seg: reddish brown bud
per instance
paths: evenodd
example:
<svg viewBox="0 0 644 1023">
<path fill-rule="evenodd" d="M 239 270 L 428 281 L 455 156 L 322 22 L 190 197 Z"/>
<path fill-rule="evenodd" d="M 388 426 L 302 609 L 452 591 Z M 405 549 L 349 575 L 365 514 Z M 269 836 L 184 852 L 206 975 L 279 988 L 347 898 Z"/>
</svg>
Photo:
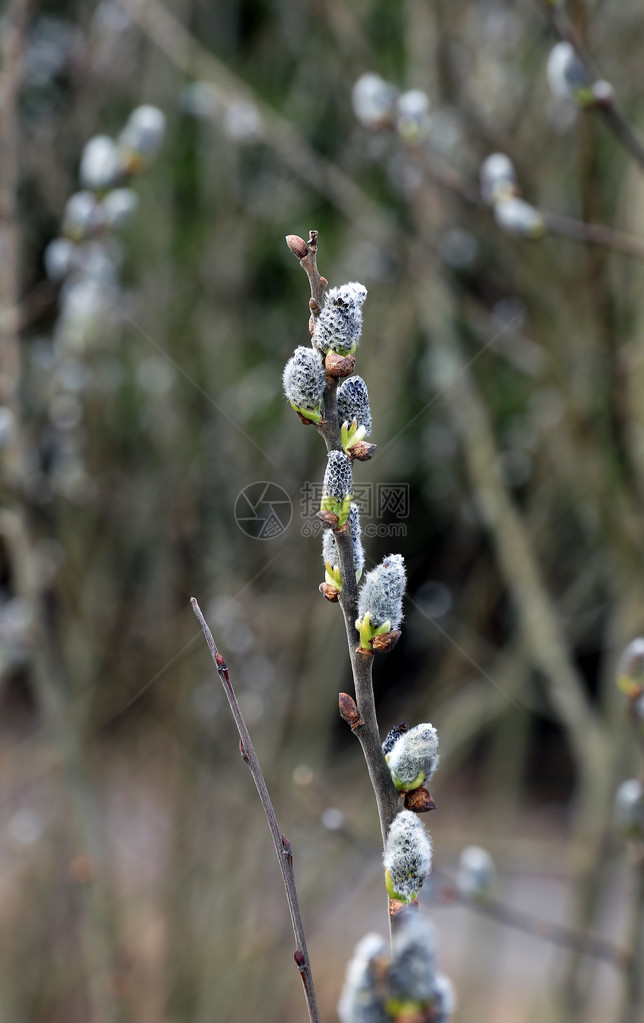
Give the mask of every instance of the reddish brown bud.
<svg viewBox="0 0 644 1023">
<path fill-rule="evenodd" d="M 322 523 L 325 528 L 337 528 L 339 521 L 339 517 L 331 511 L 327 510 L 321 510 L 316 513 L 318 518 Z"/>
<path fill-rule="evenodd" d="M 244 748 L 242 741 L 240 739 L 239 744 L 239 751 L 241 756 L 245 763 L 250 763 L 250 759 Z"/>
<path fill-rule="evenodd" d="M 340 594 L 340 591 L 334 586 L 326 582 L 324 582 L 319 585 L 319 591 L 325 598 L 331 602 L 338 602 Z"/>
<path fill-rule="evenodd" d="M 286 236 L 286 243 L 290 250 L 297 258 L 301 260 L 307 256 L 308 252 L 308 248 L 306 242 L 299 236 L 291 234 Z"/>
<path fill-rule="evenodd" d="M 221 654 L 218 651 L 215 656 L 217 668 L 224 671 L 227 670 L 227 664 L 225 660 Z"/>
<path fill-rule="evenodd" d="M 357 442 L 349 448 L 347 452 L 350 457 L 363 461 L 368 461 L 374 456 L 377 446 L 376 445 L 363 440 Z"/>
<path fill-rule="evenodd" d="M 364 721 L 360 716 L 355 702 L 351 696 L 345 693 L 339 693 L 339 709 L 340 715 L 345 722 L 350 725 L 353 732 L 359 726 L 364 725 Z"/>
<path fill-rule="evenodd" d="M 379 652 L 389 652 L 397 643 L 401 635 L 401 630 L 393 630 L 389 632 L 381 635 L 375 636 L 372 641 L 373 649 Z"/>
<path fill-rule="evenodd" d="M 429 792 L 425 787 L 421 786 L 413 791 L 405 793 L 404 803 L 405 809 L 417 813 L 427 812 L 437 807 Z"/>
<path fill-rule="evenodd" d="M 325 358 L 325 367 L 327 376 L 333 378 L 343 378 L 352 374 L 355 369 L 356 359 L 354 354 L 343 356 L 335 352 L 330 351 Z"/>
<path fill-rule="evenodd" d="M 391 917 L 394 917 L 400 913 L 408 909 L 414 910 L 418 910 L 419 906 L 417 899 L 410 902 L 403 902 L 397 899 L 389 898 L 389 912 Z"/>
<path fill-rule="evenodd" d="M 294 952 L 294 959 L 300 971 L 304 970 L 306 967 L 306 961 L 305 957 L 299 949 Z"/>
</svg>

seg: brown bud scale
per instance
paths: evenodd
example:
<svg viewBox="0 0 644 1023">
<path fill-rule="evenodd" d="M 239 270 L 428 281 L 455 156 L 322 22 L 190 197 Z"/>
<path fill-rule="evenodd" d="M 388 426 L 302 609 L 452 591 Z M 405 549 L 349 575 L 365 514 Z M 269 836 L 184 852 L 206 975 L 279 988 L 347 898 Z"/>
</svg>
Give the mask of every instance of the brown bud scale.
<svg viewBox="0 0 644 1023">
<path fill-rule="evenodd" d="M 325 367 L 327 376 L 333 379 L 343 378 L 351 375 L 355 369 L 356 359 L 354 354 L 343 356 L 335 352 L 329 352 L 325 359 Z"/>
<path fill-rule="evenodd" d="M 429 792 L 425 787 L 422 786 L 412 791 L 405 793 L 404 802 L 405 809 L 417 813 L 428 812 L 433 809 L 436 809 L 436 805 Z"/>
<path fill-rule="evenodd" d="M 417 899 L 410 902 L 404 902 L 390 897 L 389 902 L 389 911 L 391 918 L 406 910 L 418 910 L 419 905 Z"/>
<path fill-rule="evenodd" d="M 401 630 L 393 630 L 389 632 L 381 635 L 375 636 L 372 641 L 373 649 L 379 652 L 389 652 L 397 643 L 401 635 Z"/>
<path fill-rule="evenodd" d="M 334 586 L 326 582 L 324 582 L 319 585 L 319 592 L 330 602 L 339 602 L 340 591 Z"/>
<path fill-rule="evenodd" d="M 347 452 L 350 457 L 363 461 L 367 461 L 374 457 L 377 446 L 376 445 L 363 440 L 357 442 L 349 448 Z"/>
<path fill-rule="evenodd" d="M 317 517 L 322 523 L 325 528 L 337 528 L 339 521 L 339 517 L 331 511 L 327 510 L 321 510 L 316 513 Z"/>
</svg>

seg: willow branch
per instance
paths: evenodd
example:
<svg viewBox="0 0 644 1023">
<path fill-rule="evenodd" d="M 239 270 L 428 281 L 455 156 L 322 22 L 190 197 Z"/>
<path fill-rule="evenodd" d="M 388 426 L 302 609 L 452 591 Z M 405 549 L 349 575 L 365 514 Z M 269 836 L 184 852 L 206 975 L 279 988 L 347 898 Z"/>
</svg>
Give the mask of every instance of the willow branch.
<svg viewBox="0 0 644 1023">
<path fill-rule="evenodd" d="M 400 800 L 391 780 L 391 776 L 384 757 L 375 706 L 372 678 L 373 654 L 359 650 L 359 637 L 356 627 L 358 592 L 351 538 L 347 530 L 335 532 L 342 582 L 339 600 L 344 620 L 358 710 L 362 723 L 352 729 L 360 742 L 376 801 L 384 846 L 389 827 L 400 808 Z M 324 393 L 324 419 L 317 427 L 325 442 L 327 451 L 342 450 L 337 405 L 337 380 L 328 377 Z M 314 319 L 319 313 L 319 306 L 327 282 L 319 273 L 317 266 L 317 231 L 311 231 L 305 255 L 300 258 L 300 263 L 307 274 L 311 289 L 310 307 Z M 296 249 L 289 243 L 292 251 L 298 256 Z"/>
<path fill-rule="evenodd" d="M 310 1023 L 320 1023 L 320 1019 L 296 888 L 291 844 L 280 831 L 276 816 L 251 738 L 236 697 L 225 660 L 218 650 L 214 639 L 195 598 L 191 598 L 191 605 L 201 627 L 221 681 L 240 737 L 240 750 L 242 757 L 249 767 L 254 782 L 268 823 L 283 879 L 296 945 L 294 958 L 302 979 Z"/>
<path fill-rule="evenodd" d="M 581 244 L 598 247 L 615 252 L 627 257 L 644 261 L 644 242 L 633 236 L 617 231 L 603 224 L 590 223 L 536 207 L 542 215 L 548 234 Z M 465 203 L 490 211 L 489 207 L 484 201 L 478 188 L 465 179 L 462 175 L 434 153 L 429 150 L 415 147 L 414 152 L 430 180 L 441 188 L 454 194 Z"/>
<path fill-rule="evenodd" d="M 592 108 L 604 120 L 611 131 L 642 169 L 644 169 L 644 143 L 628 120 L 614 97 Z M 592 77 L 597 80 L 602 77 L 592 57 L 568 17 L 561 2 L 542 1 L 551 25 L 560 38 L 572 46 L 581 62 Z"/>
<path fill-rule="evenodd" d="M 494 899 L 483 901 L 470 898 L 462 894 L 455 885 L 448 883 L 439 890 L 438 895 L 442 902 L 460 904 L 471 910 L 496 921 L 503 925 L 520 931 L 540 940 L 608 962 L 623 971 L 630 971 L 633 961 L 631 952 L 593 935 L 579 933 L 565 926 L 544 921 L 527 912 L 518 910 L 510 905 Z"/>
</svg>

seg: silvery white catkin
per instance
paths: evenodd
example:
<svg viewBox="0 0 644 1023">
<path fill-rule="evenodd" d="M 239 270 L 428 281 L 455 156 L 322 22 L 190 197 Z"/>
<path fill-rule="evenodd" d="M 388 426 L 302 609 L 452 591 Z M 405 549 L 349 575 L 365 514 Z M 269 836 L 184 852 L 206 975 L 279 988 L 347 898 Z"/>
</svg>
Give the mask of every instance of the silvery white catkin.
<svg viewBox="0 0 644 1023">
<path fill-rule="evenodd" d="M 545 233 L 545 225 L 542 214 L 534 207 L 518 197 L 507 197 L 496 201 L 494 205 L 494 217 L 498 226 L 508 234 L 516 237 L 539 238 Z"/>
<path fill-rule="evenodd" d="M 450 980 L 444 974 L 437 974 L 435 980 L 434 989 L 431 999 L 433 1014 L 432 1019 L 432 1023 L 448 1023 L 453 1013 L 456 1006 L 456 1000 L 453 986 Z"/>
<path fill-rule="evenodd" d="M 367 295 L 367 290 L 363 284 L 352 282 L 330 289 L 326 295 L 323 307 L 315 322 L 313 340 L 318 349 L 326 354 L 330 351 L 346 354 L 355 349 L 359 342 L 362 326 L 362 307 Z"/>
<path fill-rule="evenodd" d="M 131 153 L 148 162 L 157 155 L 164 137 L 166 120 L 162 111 L 153 105 L 141 105 L 132 111 L 118 140 L 120 145 L 126 152 Z"/>
<path fill-rule="evenodd" d="M 554 46 L 550 53 L 547 66 L 547 78 L 553 94 L 559 99 L 577 100 L 579 91 L 589 88 L 592 84 L 592 80 L 578 57 L 572 45 L 566 41 L 561 41 Z"/>
<path fill-rule="evenodd" d="M 431 119 L 429 113 L 429 99 L 426 93 L 419 89 L 413 89 L 400 94 L 396 106 L 396 127 L 401 137 L 409 141 L 416 141 L 427 136 L 431 127 Z"/>
<path fill-rule="evenodd" d="M 350 507 L 349 518 L 348 518 L 352 542 L 354 566 L 357 573 L 362 571 L 364 564 L 364 551 L 361 539 L 361 531 L 358 504 L 352 503 Z M 337 545 L 333 529 L 324 530 L 322 545 L 322 554 L 325 564 L 330 564 L 332 568 L 339 568 L 339 561 Z"/>
<path fill-rule="evenodd" d="M 415 898 L 431 869 L 432 852 L 430 839 L 418 816 L 411 811 L 403 810 L 397 814 L 389 829 L 384 854 L 384 869 L 389 872 L 391 886 L 395 892 L 407 900 Z"/>
<path fill-rule="evenodd" d="M 457 878 L 457 887 L 460 893 L 468 898 L 483 899 L 490 895 L 494 882 L 495 872 L 494 861 L 488 852 L 482 847 L 472 845 L 464 848 L 461 854 Z"/>
<path fill-rule="evenodd" d="M 358 426 L 364 426 L 366 431 L 365 436 L 370 434 L 372 426 L 372 419 L 367 387 L 362 377 L 354 376 L 344 380 L 338 388 L 337 393 L 337 402 L 340 425 L 346 422 L 350 425 L 355 417 Z"/>
<path fill-rule="evenodd" d="M 285 394 L 290 403 L 300 409 L 304 410 L 317 411 L 325 385 L 325 373 L 323 364 L 318 352 L 310 347 L 299 346 L 284 367 L 283 376 L 283 385 Z"/>
<path fill-rule="evenodd" d="M 106 226 L 117 230 L 128 226 L 139 205 L 139 196 L 132 188 L 114 188 L 104 196 L 102 203 Z"/>
<path fill-rule="evenodd" d="M 328 461 L 324 476 L 323 491 L 338 501 L 342 501 L 347 495 L 353 494 L 352 460 L 345 452 L 334 450 L 328 453 Z"/>
<path fill-rule="evenodd" d="M 389 995 L 396 1000 L 426 1002 L 430 1001 L 435 990 L 436 978 L 436 940 L 434 928 L 420 913 L 406 911 L 405 915 L 398 929 L 394 932 L 392 948 L 392 958 L 389 974 Z"/>
<path fill-rule="evenodd" d="M 428 781 L 434 773 L 439 762 L 438 747 L 438 733 L 431 723 L 422 723 L 401 734 L 387 755 L 388 764 L 390 771 L 397 781 L 404 784 L 410 784 L 416 780 L 420 774 L 424 774 L 424 781 Z"/>
<path fill-rule="evenodd" d="M 101 206 L 92 191 L 84 190 L 73 194 L 68 200 L 63 213 L 62 228 L 63 232 L 74 240 L 82 240 L 92 235 L 102 224 L 102 215 Z"/>
<path fill-rule="evenodd" d="M 86 144 L 82 153 L 79 170 L 79 181 L 84 188 L 102 192 L 113 186 L 117 181 L 121 172 L 119 155 L 117 146 L 113 139 L 106 135 L 101 135 L 91 138 Z"/>
<path fill-rule="evenodd" d="M 494 153 L 487 157 L 481 166 L 479 175 L 482 197 L 486 203 L 491 205 L 501 196 L 513 195 L 517 188 L 517 181 L 514 167 L 508 156 L 502 153 Z"/>
<path fill-rule="evenodd" d="M 402 600 L 405 592 L 406 576 L 404 560 L 401 554 L 393 554 L 387 556 L 377 567 L 368 573 L 359 594 L 358 607 L 358 616 L 361 621 L 369 613 L 371 624 L 377 628 L 390 620 L 392 632 L 397 630 L 402 620 Z"/>
<path fill-rule="evenodd" d="M 74 267 L 74 260 L 77 247 L 69 238 L 54 238 L 47 246 L 43 257 L 46 275 L 54 283 L 60 283 L 67 277 Z"/>
<path fill-rule="evenodd" d="M 620 831 L 627 837 L 644 837 L 644 787 L 641 782 L 634 778 L 625 781 L 618 787 L 615 797 L 614 811 L 616 823 Z"/>
<path fill-rule="evenodd" d="M 388 947 L 382 937 L 374 933 L 370 933 L 363 938 L 355 948 L 354 955 L 348 966 L 344 986 L 338 1006 L 338 1013 L 342 1023 L 389 1023 L 390 1018 L 386 1012 L 381 998 L 377 990 L 374 972 L 374 960 L 386 957 L 388 953 Z"/>
<path fill-rule="evenodd" d="M 359 121 L 367 127 L 376 128 L 392 122 L 398 90 L 380 76 L 372 72 L 367 72 L 359 77 L 355 83 L 352 92 L 352 103 L 355 115 Z"/>
</svg>

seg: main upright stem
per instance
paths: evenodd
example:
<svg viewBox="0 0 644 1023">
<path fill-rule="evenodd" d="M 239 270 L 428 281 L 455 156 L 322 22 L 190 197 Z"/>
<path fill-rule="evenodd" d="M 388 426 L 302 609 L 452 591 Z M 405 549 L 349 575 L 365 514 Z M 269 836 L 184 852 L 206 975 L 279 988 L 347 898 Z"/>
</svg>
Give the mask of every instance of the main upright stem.
<svg viewBox="0 0 644 1023">
<path fill-rule="evenodd" d="M 374 700 L 372 678 L 373 654 L 359 650 L 359 637 L 355 624 L 357 613 L 357 587 L 351 537 L 347 530 L 334 533 L 338 551 L 342 581 L 342 588 L 339 600 L 344 619 L 358 710 L 362 722 L 353 729 L 361 745 L 376 800 L 384 846 L 389 826 L 401 807 L 401 800 L 393 784 L 383 753 Z M 311 311 L 310 330 L 312 335 L 315 321 L 321 310 L 327 282 L 320 274 L 317 265 L 318 232 L 311 229 L 308 242 L 290 235 L 286 242 L 298 258 L 309 279 L 311 294 L 309 305 Z M 327 451 L 342 450 L 337 403 L 337 379 L 328 376 L 323 396 L 324 418 L 317 428 L 324 439 Z"/>
</svg>

